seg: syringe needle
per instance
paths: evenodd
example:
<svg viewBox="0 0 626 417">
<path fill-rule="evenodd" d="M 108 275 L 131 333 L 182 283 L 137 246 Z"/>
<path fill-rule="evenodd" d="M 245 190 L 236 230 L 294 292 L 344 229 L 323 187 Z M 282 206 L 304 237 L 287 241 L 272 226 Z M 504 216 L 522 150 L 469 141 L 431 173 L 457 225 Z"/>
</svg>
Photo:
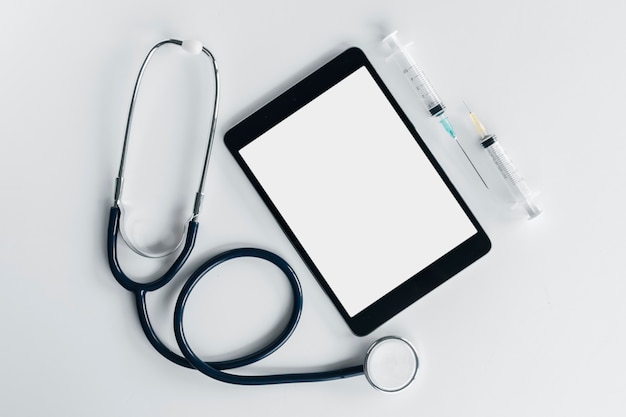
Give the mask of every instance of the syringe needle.
<svg viewBox="0 0 626 417">
<path fill-rule="evenodd" d="M 481 137 L 483 137 L 487 136 L 487 132 L 485 128 L 479 120 L 475 115 L 469 108 L 465 102 L 463 100 L 463 103 L 466 108 L 475 127 L 478 133 Z"/>
<path fill-rule="evenodd" d="M 454 140 L 457 144 L 480 179 L 487 189 L 489 188 L 485 181 L 468 155 L 460 143 L 452 126 L 448 119 L 448 117 L 444 115 L 439 116 L 439 120 L 443 127 Z"/>
<path fill-rule="evenodd" d="M 471 160 L 466 152 L 458 140 L 458 138 L 455 138 L 455 141 L 469 162 L 475 171 L 478 176 L 481 180 L 486 188 L 489 189 L 489 188 L 485 181 L 479 172 L 474 164 Z"/>
</svg>

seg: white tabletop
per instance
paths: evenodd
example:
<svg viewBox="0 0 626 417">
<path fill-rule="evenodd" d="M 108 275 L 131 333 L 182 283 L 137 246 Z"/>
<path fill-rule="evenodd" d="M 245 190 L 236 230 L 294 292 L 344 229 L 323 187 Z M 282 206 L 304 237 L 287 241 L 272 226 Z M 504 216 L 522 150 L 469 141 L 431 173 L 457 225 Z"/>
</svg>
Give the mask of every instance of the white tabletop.
<svg viewBox="0 0 626 417">
<path fill-rule="evenodd" d="M 0 414 L 9 416 L 58 415 L 70 416 L 273 415 L 425 415 L 432 416 L 625 415 L 626 361 L 624 251 L 624 136 L 621 130 L 626 89 L 623 18 L 626 7 L 615 1 L 580 2 L 531 0 L 523 2 L 313 1 L 104 1 L 61 1 L 4 2 L 0 8 L 0 43 L 3 55 L 0 71 L 0 195 L 0 263 L 3 287 L 0 291 Z M 223 134 L 234 124 L 350 45 L 362 48 L 492 240 L 490 253 L 369 335 L 360 339 L 351 333 L 223 145 Z M 207 258 L 229 248 L 253 245 L 282 255 L 299 274 L 304 292 L 303 317 L 292 338 L 274 355 L 240 372 L 257 374 L 328 369 L 360 362 L 369 343 L 389 333 L 411 340 L 421 359 L 415 383 L 398 394 L 375 392 L 362 377 L 326 383 L 260 387 L 226 385 L 170 363 L 153 350 L 141 332 L 131 294 L 115 283 L 107 264 L 105 235 L 133 83 L 142 60 L 152 45 L 165 38 L 198 39 L 219 58 L 222 85 L 220 113 L 197 244 L 188 264 L 170 287 L 147 297 L 155 327 L 170 348 L 176 349 L 171 322 L 176 293 L 188 275 Z M 210 76 L 191 71 L 189 79 L 174 76 L 162 95 L 146 81 L 143 108 L 172 117 L 138 117 L 132 138 L 136 151 L 129 156 L 127 195 L 133 235 L 147 245 L 170 244 L 193 199 L 209 112 Z M 191 299 L 186 325 L 196 350 L 209 360 L 247 352 L 275 332 L 289 306 L 287 284 L 272 268 L 242 261 L 206 278 Z M 425 111 L 379 42 L 392 29 L 414 44 L 412 52 L 445 102 L 460 139 L 491 189 L 486 189 L 443 130 Z M 466 102 L 499 139 L 538 196 L 545 212 L 531 222 L 511 208 L 498 172 L 478 141 L 462 102 Z M 128 271 L 145 277 L 164 268 L 121 251 L 122 262 Z M 174 140 L 150 143 L 153 132 L 181 132 Z M 178 58 L 165 52 L 156 68 Z M 174 96 L 183 104 L 156 109 L 158 103 L 171 104 Z"/>
</svg>

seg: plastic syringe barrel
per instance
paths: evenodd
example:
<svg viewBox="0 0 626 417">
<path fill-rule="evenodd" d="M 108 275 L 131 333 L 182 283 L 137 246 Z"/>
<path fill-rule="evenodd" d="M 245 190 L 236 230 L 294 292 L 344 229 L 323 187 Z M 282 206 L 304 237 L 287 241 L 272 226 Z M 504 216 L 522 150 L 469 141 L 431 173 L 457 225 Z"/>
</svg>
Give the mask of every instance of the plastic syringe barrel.
<svg viewBox="0 0 626 417">
<path fill-rule="evenodd" d="M 540 208 L 535 203 L 530 190 L 524 179 L 519 171 L 513 164 L 511 160 L 502 148 L 495 135 L 487 135 L 481 140 L 481 144 L 489 153 L 501 174 L 509 190 L 512 194 L 516 202 L 524 207 L 528 214 L 530 220 L 541 213 Z"/>
<path fill-rule="evenodd" d="M 393 58 L 414 90 L 422 100 L 427 109 L 432 116 L 441 116 L 444 112 L 445 106 L 434 89 L 422 70 L 416 64 L 414 60 L 408 51 L 409 44 L 405 46 L 401 45 L 397 37 L 397 30 L 384 38 L 383 42 L 392 50 L 392 54 L 387 59 Z"/>
</svg>

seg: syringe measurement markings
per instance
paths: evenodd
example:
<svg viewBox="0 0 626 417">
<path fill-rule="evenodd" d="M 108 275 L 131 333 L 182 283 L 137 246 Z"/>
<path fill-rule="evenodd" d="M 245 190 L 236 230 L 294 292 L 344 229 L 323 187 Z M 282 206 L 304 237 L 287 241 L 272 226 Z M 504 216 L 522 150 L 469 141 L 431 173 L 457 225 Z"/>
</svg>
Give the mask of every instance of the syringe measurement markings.
<svg viewBox="0 0 626 417">
<path fill-rule="evenodd" d="M 517 169 L 515 168 L 510 159 L 504 152 L 499 144 L 494 143 L 487 148 L 489 153 L 492 157 L 496 165 L 501 173 L 514 184 L 516 185 L 522 181 L 523 181 L 523 178 Z"/>
</svg>

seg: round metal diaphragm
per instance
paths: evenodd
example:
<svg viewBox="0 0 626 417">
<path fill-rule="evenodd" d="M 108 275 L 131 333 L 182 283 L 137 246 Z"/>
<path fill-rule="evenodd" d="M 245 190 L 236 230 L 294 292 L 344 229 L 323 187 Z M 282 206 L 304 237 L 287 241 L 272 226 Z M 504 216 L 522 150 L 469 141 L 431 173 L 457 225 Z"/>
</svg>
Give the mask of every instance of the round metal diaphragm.
<svg viewBox="0 0 626 417">
<path fill-rule="evenodd" d="M 365 356 L 364 369 L 364 374 L 371 385 L 375 388 L 385 392 L 394 392 L 399 391 L 407 387 L 414 379 L 419 365 L 417 353 L 411 344 L 404 339 L 394 336 L 388 336 L 377 340 L 370 346 Z"/>
</svg>

